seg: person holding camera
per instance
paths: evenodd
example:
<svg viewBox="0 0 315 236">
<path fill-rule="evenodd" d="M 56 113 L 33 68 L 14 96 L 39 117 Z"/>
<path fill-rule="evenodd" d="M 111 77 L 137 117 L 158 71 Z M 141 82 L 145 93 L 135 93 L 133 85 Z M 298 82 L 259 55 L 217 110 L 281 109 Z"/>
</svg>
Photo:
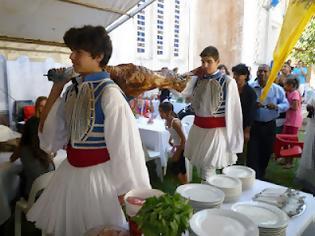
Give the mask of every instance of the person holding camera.
<svg viewBox="0 0 315 236">
<path fill-rule="evenodd" d="M 298 169 L 296 174 L 296 178 L 297 182 L 303 185 L 305 189 L 315 194 L 315 114 L 314 116 L 315 110 L 315 95 L 310 100 L 307 105 L 308 117 L 308 121 L 305 134 L 303 151 L 301 160 L 300 160 Z"/>
</svg>

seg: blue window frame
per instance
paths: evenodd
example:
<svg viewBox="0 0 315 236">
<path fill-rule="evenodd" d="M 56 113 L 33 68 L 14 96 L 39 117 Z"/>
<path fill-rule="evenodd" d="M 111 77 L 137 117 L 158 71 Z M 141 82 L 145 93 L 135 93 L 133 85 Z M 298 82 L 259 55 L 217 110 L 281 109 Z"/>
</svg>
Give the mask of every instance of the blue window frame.
<svg viewBox="0 0 315 236">
<path fill-rule="evenodd" d="M 175 20 L 174 21 L 174 45 L 173 43 L 174 48 L 173 53 L 174 57 L 178 57 L 179 55 L 179 42 L 180 24 L 180 0 L 174 0 L 174 7 L 175 5 L 174 16 Z"/>
<path fill-rule="evenodd" d="M 164 0 L 158 0 L 157 7 L 157 32 L 157 37 L 156 41 L 157 45 L 157 55 L 163 55 L 163 47 L 164 23 Z"/>
<path fill-rule="evenodd" d="M 145 25 L 145 22 L 140 20 L 138 20 L 137 23 L 139 25 Z"/>
<path fill-rule="evenodd" d="M 138 37 L 137 40 L 139 42 L 144 42 L 145 40 L 145 38 Z"/>
<path fill-rule="evenodd" d="M 144 48 L 137 48 L 137 52 L 140 53 L 144 53 L 145 52 Z"/>
<path fill-rule="evenodd" d="M 145 17 L 145 11 L 143 10 L 137 14 L 137 53 L 145 53 Z M 140 2 L 139 0 L 138 6 L 140 6 L 146 2 L 146 0 L 141 0 Z"/>
</svg>

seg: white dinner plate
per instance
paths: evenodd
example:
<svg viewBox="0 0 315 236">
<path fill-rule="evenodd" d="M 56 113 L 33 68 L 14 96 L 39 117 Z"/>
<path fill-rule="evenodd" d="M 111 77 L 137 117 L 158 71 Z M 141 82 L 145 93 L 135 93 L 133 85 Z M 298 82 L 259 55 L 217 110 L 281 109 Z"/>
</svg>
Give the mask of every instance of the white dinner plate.
<svg viewBox="0 0 315 236">
<path fill-rule="evenodd" d="M 232 165 L 234 166 L 229 166 L 223 169 L 223 174 L 234 177 L 241 178 L 247 178 L 253 176 L 255 179 L 255 171 L 252 169 L 248 167 L 244 166 L 236 165 Z"/>
<path fill-rule="evenodd" d="M 243 214 L 254 221 L 259 227 L 264 228 L 275 229 L 279 229 L 287 227 L 289 218 L 288 217 L 285 212 L 281 210 L 275 206 L 272 205 L 259 202 L 242 202 L 232 205 L 231 209 L 242 214 Z"/>
<path fill-rule="evenodd" d="M 190 228 L 196 235 L 201 236 L 207 236 L 211 235 L 220 236 L 236 236 L 234 235 L 243 236 L 258 236 L 259 232 L 257 225 L 245 216 L 239 213 L 224 209 L 207 209 L 198 212 L 194 214 L 190 220 Z"/>
<path fill-rule="evenodd" d="M 224 192 L 219 189 L 216 188 L 206 184 L 186 184 L 178 187 L 177 186 L 176 192 L 178 193 L 185 198 L 194 201 L 198 202 L 211 203 L 215 203 L 222 202 L 224 198 Z"/>
<path fill-rule="evenodd" d="M 214 175 L 210 177 L 207 181 L 210 184 L 214 186 L 222 189 L 226 188 L 227 189 L 232 189 L 241 187 L 241 181 L 237 178 L 225 175 L 221 175 L 221 174 L 219 175 Z"/>
</svg>

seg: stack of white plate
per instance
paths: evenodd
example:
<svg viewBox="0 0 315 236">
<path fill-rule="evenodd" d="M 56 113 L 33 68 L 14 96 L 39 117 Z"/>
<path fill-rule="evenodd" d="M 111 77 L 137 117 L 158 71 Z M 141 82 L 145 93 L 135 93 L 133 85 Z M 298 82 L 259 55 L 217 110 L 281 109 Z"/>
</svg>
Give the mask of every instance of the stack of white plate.
<svg viewBox="0 0 315 236">
<path fill-rule="evenodd" d="M 262 203 L 258 202 L 241 202 L 233 205 L 231 209 L 242 214 L 246 216 L 256 223 L 259 228 L 259 236 L 284 236 L 286 233 L 286 228 L 288 224 L 289 219 L 285 212 L 276 207 L 269 204 Z"/>
<path fill-rule="evenodd" d="M 242 184 L 240 180 L 238 178 L 232 177 L 225 175 L 214 175 L 207 179 L 207 183 L 221 190 L 225 193 L 225 197 L 224 202 L 230 202 L 237 201 L 239 198 L 242 192 Z"/>
<path fill-rule="evenodd" d="M 236 236 L 234 235 L 243 236 L 258 236 L 259 232 L 257 225 L 247 217 L 239 213 L 224 209 L 207 209 L 198 212 L 194 214 L 190 220 L 190 227 L 191 235 L 204 236 L 214 235 L 215 236 Z"/>
<path fill-rule="evenodd" d="M 229 166 L 223 169 L 223 174 L 227 175 L 228 176 L 235 177 L 240 179 L 242 183 L 242 189 L 245 190 L 249 189 L 250 188 L 254 185 L 255 179 L 255 171 L 252 169 L 248 167 L 239 165 L 232 165 L 234 166 Z"/>
<path fill-rule="evenodd" d="M 224 200 L 224 192 L 216 188 L 206 184 L 186 184 L 179 186 L 176 190 L 176 192 L 180 194 L 183 198 L 189 199 L 189 203 L 193 208 L 195 212 L 198 211 L 205 209 L 212 208 L 219 208 Z"/>
</svg>

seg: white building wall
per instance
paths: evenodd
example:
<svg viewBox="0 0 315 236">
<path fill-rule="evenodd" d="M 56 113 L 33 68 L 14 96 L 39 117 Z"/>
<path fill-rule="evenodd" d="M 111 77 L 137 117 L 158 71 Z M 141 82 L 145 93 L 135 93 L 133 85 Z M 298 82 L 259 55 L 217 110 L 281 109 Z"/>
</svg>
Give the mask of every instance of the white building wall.
<svg viewBox="0 0 315 236">
<path fill-rule="evenodd" d="M 270 7 L 270 1 L 266 0 L 244 0 L 244 11 L 243 34 L 242 45 L 241 62 L 251 66 L 252 70 L 253 77 L 255 77 L 257 68 L 259 64 L 266 64 L 270 65 L 270 63 L 273 59 L 273 52 L 276 45 L 277 41 L 281 28 L 286 9 L 288 5 L 289 0 L 281 0 L 276 7 Z"/>
<path fill-rule="evenodd" d="M 185 72 L 189 70 L 188 62 L 189 46 L 189 0 L 180 0 L 180 35 L 179 39 L 180 43 L 179 53 L 179 57 L 173 57 L 174 39 L 174 4 L 175 0 L 164 0 L 164 30 L 163 39 L 164 43 L 163 45 L 164 55 L 157 55 L 157 8 L 158 0 L 145 9 L 145 54 L 137 53 L 137 16 L 121 25 L 110 33 L 113 45 L 113 54 L 109 64 L 113 65 L 125 63 L 132 63 L 144 66 L 157 71 L 163 67 L 167 67 L 171 69 L 178 66 L 179 72 Z"/>
<path fill-rule="evenodd" d="M 278 6 L 269 10 L 270 14 L 268 28 L 267 47 L 268 49 L 266 55 L 266 60 L 270 62 L 273 58 L 273 52 L 277 42 L 280 33 L 283 20 L 288 3 L 288 1 L 287 0 L 283 0 L 279 2 Z"/>
</svg>

